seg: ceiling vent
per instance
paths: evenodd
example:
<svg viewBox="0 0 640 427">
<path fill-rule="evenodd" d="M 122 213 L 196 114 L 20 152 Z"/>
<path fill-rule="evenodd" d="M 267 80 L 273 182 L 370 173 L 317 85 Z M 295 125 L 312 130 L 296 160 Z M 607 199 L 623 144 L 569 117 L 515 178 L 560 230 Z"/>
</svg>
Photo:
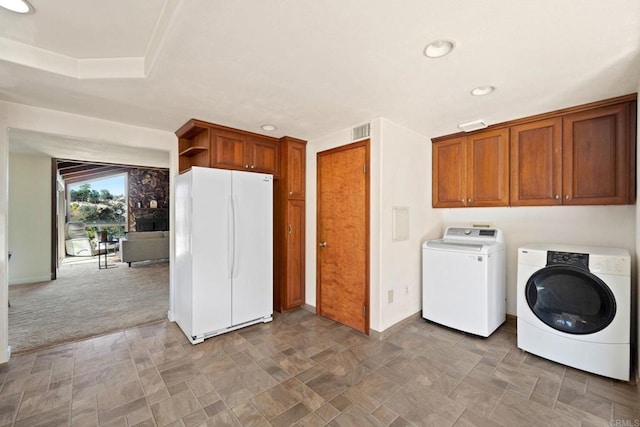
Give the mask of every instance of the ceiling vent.
<svg viewBox="0 0 640 427">
<path fill-rule="evenodd" d="M 459 124 L 458 127 L 461 130 L 467 132 L 475 131 L 475 130 L 487 128 L 489 126 L 482 120 L 477 120 L 475 121 L 467 122 Z"/>
<path fill-rule="evenodd" d="M 357 127 L 352 128 L 352 140 L 355 141 L 361 139 L 370 137 L 370 123 L 367 123 Z"/>
</svg>

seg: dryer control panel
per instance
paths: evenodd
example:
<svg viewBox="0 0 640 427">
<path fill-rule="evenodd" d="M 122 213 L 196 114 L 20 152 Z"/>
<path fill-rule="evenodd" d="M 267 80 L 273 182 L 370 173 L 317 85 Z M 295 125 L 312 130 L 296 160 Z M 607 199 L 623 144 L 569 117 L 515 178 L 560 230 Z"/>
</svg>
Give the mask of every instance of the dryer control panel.
<svg viewBox="0 0 640 427">
<path fill-rule="evenodd" d="M 589 270 L 589 254 L 554 251 L 547 251 L 547 266 L 554 265 L 569 265 L 586 270 Z"/>
</svg>

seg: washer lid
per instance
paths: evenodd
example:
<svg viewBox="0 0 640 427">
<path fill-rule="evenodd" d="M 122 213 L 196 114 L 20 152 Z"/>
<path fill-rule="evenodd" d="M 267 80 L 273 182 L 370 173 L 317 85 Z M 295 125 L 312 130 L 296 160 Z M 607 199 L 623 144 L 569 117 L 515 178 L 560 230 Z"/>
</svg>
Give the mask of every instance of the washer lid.
<svg viewBox="0 0 640 427">
<path fill-rule="evenodd" d="M 425 248 L 430 248 L 444 250 L 451 250 L 469 252 L 482 252 L 485 246 L 481 244 L 465 243 L 461 243 L 449 242 L 441 239 L 437 240 L 427 241 L 425 244 Z"/>
</svg>

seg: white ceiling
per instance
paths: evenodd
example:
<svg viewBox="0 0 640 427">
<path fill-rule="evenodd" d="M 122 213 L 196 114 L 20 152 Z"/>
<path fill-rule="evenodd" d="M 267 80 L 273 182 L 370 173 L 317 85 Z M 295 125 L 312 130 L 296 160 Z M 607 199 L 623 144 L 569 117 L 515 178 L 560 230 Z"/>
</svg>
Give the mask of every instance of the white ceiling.
<svg viewBox="0 0 640 427">
<path fill-rule="evenodd" d="M 402 0 L 169 0 L 29 0 L 36 12 L 23 16 L 0 10 L 0 99 L 174 132 L 191 117 L 261 133 L 260 124 L 273 123 L 279 128 L 269 135 L 311 139 L 382 116 L 431 138 L 457 131 L 457 124 L 481 118 L 489 124 L 635 92 L 640 84 L 640 0 L 481 0 Z M 428 59 L 421 53 L 428 42 L 441 38 L 453 39 L 457 46 L 451 55 L 438 59 Z M 498 89 L 486 97 L 470 96 L 472 87 L 491 84 Z"/>
</svg>

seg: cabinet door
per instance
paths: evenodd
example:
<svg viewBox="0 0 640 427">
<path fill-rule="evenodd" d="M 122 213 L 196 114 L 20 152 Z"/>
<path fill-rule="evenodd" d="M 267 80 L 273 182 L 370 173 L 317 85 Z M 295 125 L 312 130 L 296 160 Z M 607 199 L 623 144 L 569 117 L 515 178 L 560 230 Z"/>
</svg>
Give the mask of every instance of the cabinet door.
<svg viewBox="0 0 640 427">
<path fill-rule="evenodd" d="M 432 200 L 433 207 L 439 208 L 452 207 L 464 207 L 466 200 L 466 162 L 465 137 L 461 137 L 434 143 L 432 146 Z"/>
<path fill-rule="evenodd" d="M 498 129 L 498 130 L 482 132 L 467 136 L 468 157 L 467 162 L 467 206 L 483 207 L 488 206 L 508 206 L 509 202 L 509 134 L 508 129 Z"/>
<path fill-rule="evenodd" d="M 303 200 L 305 196 L 305 170 L 306 154 L 305 145 L 300 143 L 291 142 L 287 144 L 287 190 L 289 199 L 298 199 Z"/>
<path fill-rule="evenodd" d="M 250 141 L 247 160 L 248 168 L 252 171 L 271 174 L 275 176 L 279 175 L 279 146 L 277 142 L 260 138 L 252 137 Z"/>
<path fill-rule="evenodd" d="M 628 103 L 568 115 L 563 118 L 563 182 L 564 204 L 571 205 L 604 204 L 625 204 L 629 202 L 630 159 L 629 134 L 629 116 Z"/>
<path fill-rule="evenodd" d="M 561 197 L 562 189 L 562 123 L 560 118 L 553 118 L 516 126 L 510 127 L 510 156 L 511 180 L 510 205 L 515 206 L 526 206 L 557 205 L 562 203 Z"/>
<path fill-rule="evenodd" d="M 219 130 L 215 130 L 213 133 L 212 167 L 219 168 L 241 170 L 247 169 L 249 165 L 244 161 L 247 157 L 246 151 L 247 147 L 247 142 L 246 137 L 240 134 L 236 133 Z"/>
<path fill-rule="evenodd" d="M 286 267 L 286 279 L 284 309 L 289 309 L 300 306 L 304 303 L 305 296 L 304 241 L 305 219 L 305 202 L 300 200 L 291 200 L 287 202 L 287 217 L 288 221 L 287 228 Z"/>
</svg>

